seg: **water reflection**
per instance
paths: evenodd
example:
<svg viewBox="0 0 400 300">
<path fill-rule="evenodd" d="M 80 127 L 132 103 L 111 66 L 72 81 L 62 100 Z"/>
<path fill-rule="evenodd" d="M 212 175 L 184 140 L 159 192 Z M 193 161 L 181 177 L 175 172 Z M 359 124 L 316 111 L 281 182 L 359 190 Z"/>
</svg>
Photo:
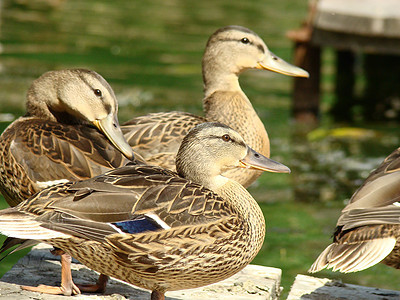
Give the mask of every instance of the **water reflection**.
<svg viewBox="0 0 400 300">
<path fill-rule="evenodd" d="M 350 197 L 362 183 L 364 178 L 384 160 L 399 144 L 399 137 L 383 130 L 348 127 L 330 129 L 318 128 L 312 130 L 299 126 L 293 129 L 292 142 L 293 157 L 291 166 L 295 170 L 293 178 L 294 197 L 296 201 L 313 202 L 347 201 Z"/>
</svg>

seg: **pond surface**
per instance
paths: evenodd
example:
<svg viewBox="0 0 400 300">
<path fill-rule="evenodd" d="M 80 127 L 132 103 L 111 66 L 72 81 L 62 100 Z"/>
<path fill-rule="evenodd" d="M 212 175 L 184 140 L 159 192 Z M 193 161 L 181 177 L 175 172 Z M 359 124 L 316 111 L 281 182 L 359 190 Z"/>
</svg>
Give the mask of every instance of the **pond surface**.
<svg viewBox="0 0 400 300">
<path fill-rule="evenodd" d="M 0 30 L 0 116 L 4 127 L 13 119 L 23 113 L 25 94 L 32 80 L 49 70 L 76 67 L 93 69 L 105 77 L 115 90 L 120 106 L 120 122 L 151 112 L 179 110 L 202 114 L 202 93 L 201 58 L 207 39 L 217 28 L 232 24 L 242 25 L 257 32 L 275 54 L 291 62 L 291 42 L 284 37 L 287 30 L 298 27 L 307 12 L 306 1 L 278 0 L 263 1 L 259 0 L 243 1 L 218 0 L 192 1 L 166 0 L 133 1 L 21 0 L 2 0 Z M 268 232 L 265 245 L 253 263 L 281 268 L 283 272 L 282 282 L 286 293 L 296 274 L 304 274 L 317 256 L 328 244 L 338 216 L 345 202 L 374 168 L 399 145 L 399 131 L 396 124 L 363 124 L 356 127 L 332 123 L 326 113 L 332 98 L 332 76 L 333 55 L 329 51 L 324 53 L 322 118 L 319 127 L 295 124 L 290 117 L 292 79 L 278 74 L 250 70 L 241 76 L 241 85 L 264 122 L 271 138 L 271 157 L 291 167 L 292 174 L 264 174 L 249 190 L 260 203 L 267 219 Z M 369 270 L 350 275 L 322 271 L 318 276 L 341 278 L 346 282 L 379 287 L 397 289 L 399 282 L 394 269 L 379 265 Z M 2 273 L 14 262 L 15 256 L 1 263 Z"/>
</svg>

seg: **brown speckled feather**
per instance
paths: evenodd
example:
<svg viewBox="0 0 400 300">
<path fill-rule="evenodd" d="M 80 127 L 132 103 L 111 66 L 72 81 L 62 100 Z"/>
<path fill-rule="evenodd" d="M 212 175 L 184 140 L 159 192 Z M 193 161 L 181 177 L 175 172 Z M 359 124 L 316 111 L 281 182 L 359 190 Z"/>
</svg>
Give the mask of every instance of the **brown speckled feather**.
<svg viewBox="0 0 400 300">
<path fill-rule="evenodd" d="M 221 198 L 211 191 L 201 186 L 180 177 L 175 173 L 169 172 L 157 167 L 129 165 L 82 182 L 71 183 L 44 190 L 17 208 L 27 212 L 33 212 L 41 217 L 41 221 L 45 227 L 57 226 L 57 230 L 74 235 L 78 235 L 70 226 L 69 222 L 74 223 L 74 219 L 78 218 L 87 222 L 84 231 L 79 231 L 79 236 L 89 239 L 96 229 L 97 221 L 101 227 L 102 223 L 126 221 L 150 213 L 155 214 L 171 228 L 213 222 L 222 218 L 234 216 L 236 211 Z M 102 240 L 108 235 L 117 232 L 114 230 L 102 236 Z M 53 220 L 55 215 L 59 216 Z M 101 214 L 96 213 L 101 210 Z"/>
<path fill-rule="evenodd" d="M 3 154 L 0 158 L 1 186 L 5 186 L 2 192 L 10 205 L 15 205 L 42 189 L 41 183 L 60 180 L 72 181 L 86 179 L 124 165 L 129 161 L 95 128 L 83 125 L 68 125 L 32 118 L 20 118 L 4 131 L 0 140 L 0 150 Z"/>
<path fill-rule="evenodd" d="M 376 170 L 372 171 L 363 184 L 353 195 L 348 205 L 344 208 L 338 221 L 333 243 L 325 249 L 310 268 L 310 272 L 317 272 L 324 268 L 330 268 L 344 272 L 355 272 L 368 268 L 380 262 L 396 268 L 400 268 L 400 208 L 399 204 L 400 196 L 400 149 L 397 149 L 387 157 Z"/>
<path fill-rule="evenodd" d="M 157 165 L 171 170 L 175 170 L 175 162 L 176 154 L 185 135 L 194 127 L 199 124 L 206 122 L 206 119 L 189 113 L 175 111 L 169 112 L 154 113 L 144 116 L 137 117 L 125 123 L 121 127 L 122 131 L 126 139 L 136 153 L 139 153 L 148 164 Z"/>
</svg>

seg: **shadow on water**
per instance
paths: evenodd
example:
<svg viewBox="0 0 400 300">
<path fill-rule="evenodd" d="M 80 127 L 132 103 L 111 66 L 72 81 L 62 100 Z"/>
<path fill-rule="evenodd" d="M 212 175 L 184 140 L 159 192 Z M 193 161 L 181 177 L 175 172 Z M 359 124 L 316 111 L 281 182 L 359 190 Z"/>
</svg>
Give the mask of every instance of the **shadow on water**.
<svg viewBox="0 0 400 300">
<path fill-rule="evenodd" d="M 10 112 L 16 117 L 23 113 L 25 93 L 32 81 L 46 71 L 53 69 L 80 67 L 94 69 L 105 77 L 113 87 L 119 100 L 121 121 L 150 112 L 180 110 L 201 114 L 202 84 L 200 61 L 207 39 L 219 27 L 231 24 L 239 24 L 250 28 L 263 37 L 270 49 L 279 56 L 290 61 L 291 43 L 284 37 L 286 31 L 297 27 L 306 14 L 307 1 L 258 0 L 234 2 L 228 0 L 184 1 L 162 0 L 136 1 L 18 0 L 3 0 L 0 27 L 0 117 L 8 121 Z M 267 221 L 267 237 L 263 248 L 253 263 L 281 268 L 283 272 L 282 284 L 287 292 L 297 273 L 305 273 L 316 257 L 329 243 L 331 234 L 344 203 L 358 187 L 371 170 L 399 145 L 399 131 L 397 126 L 364 124 L 361 128 L 344 128 L 337 124 L 332 124 L 324 118 L 321 126 L 316 128 L 303 127 L 290 122 L 290 98 L 291 78 L 276 74 L 253 71 L 241 75 L 241 85 L 263 120 L 270 135 L 272 158 L 291 166 L 292 174 L 264 174 L 249 190 L 260 203 Z M 384 266 L 378 266 L 351 276 L 323 271 L 320 276 L 339 278 L 346 282 L 394 289 L 398 288 L 398 282 L 393 282 L 395 271 Z M 332 70 L 324 75 L 323 82 L 332 80 Z M 5 266 L 2 261 L 0 276 L 11 264 Z M 326 93 L 325 100 L 331 97 Z"/>
</svg>

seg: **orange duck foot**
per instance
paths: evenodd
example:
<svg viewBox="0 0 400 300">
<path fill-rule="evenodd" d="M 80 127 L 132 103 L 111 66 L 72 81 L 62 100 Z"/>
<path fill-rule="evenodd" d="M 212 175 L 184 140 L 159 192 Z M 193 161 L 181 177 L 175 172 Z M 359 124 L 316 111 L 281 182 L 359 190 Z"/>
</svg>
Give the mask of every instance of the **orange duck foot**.
<svg viewBox="0 0 400 300">
<path fill-rule="evenodd" d="M 96 283 L 96 284 L 89 285 L 91 284 L 79 284 L 77 285 L 79 288 L 81 292 L 96 293 L 103 293 L 105 292 L 107 283 L 109 279 L 109 277 L 105 275 L 101 274 L 100 275 Z"/>
<path fill-rule="evenodd" d="M 154 290 L 153 292 L 152 290 L 151 296 L 151 300 L 165 300 L 165 298 L 164 293 L 156 290 Z"/>
</svg>

